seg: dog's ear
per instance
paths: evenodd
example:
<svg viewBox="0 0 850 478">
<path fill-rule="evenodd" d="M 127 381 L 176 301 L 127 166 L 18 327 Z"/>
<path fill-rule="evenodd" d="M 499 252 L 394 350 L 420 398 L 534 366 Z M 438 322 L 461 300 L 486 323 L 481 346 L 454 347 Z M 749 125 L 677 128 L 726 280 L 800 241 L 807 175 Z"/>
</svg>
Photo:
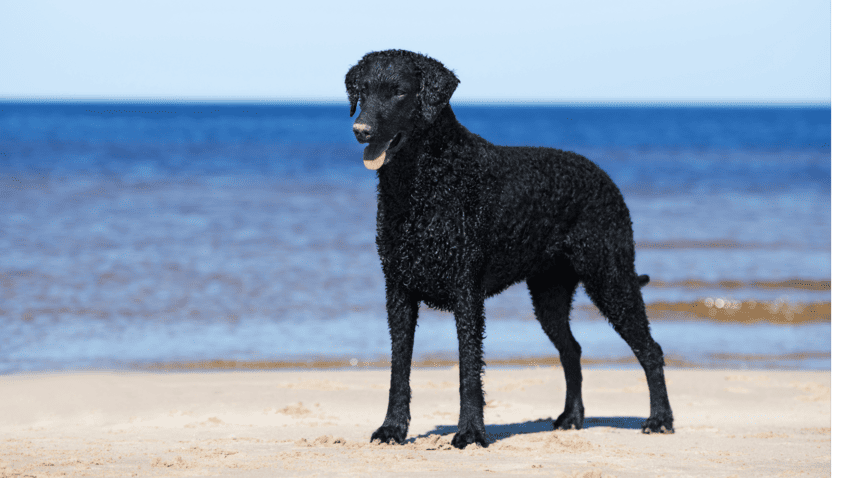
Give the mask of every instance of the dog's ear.
<svg viewBox="0 0 850 478">
<path fill-rule="evenodd" d="M 363 66 L 363 62 L 361 60 L 347 72 L 345 79 L 345 84 L 350 105 L 350 116 L 353 116 L 356 111 L 358 100 L 359 102 L 358 83 Z"/>
<path fill-rule="evenodd" d="M 452 95 L 460 82 L 453 72 L 444 67 L 442 63 L 429 57 L 421 56 L 417 58 L 417 66 L 421 75 L 419 96 L 423 118 L 428 122 L 432 122 L 437 116 L 443 107 L 447 105 Z"/>
</svg>

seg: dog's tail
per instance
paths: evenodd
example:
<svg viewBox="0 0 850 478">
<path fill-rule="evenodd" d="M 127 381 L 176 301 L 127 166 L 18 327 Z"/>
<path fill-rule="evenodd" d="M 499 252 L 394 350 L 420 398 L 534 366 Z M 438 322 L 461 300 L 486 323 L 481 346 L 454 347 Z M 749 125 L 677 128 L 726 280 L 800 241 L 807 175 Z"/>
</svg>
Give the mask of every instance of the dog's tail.
<svg viewBox="0 0 850 478">
<path fill-rule="evenodd" d="M 638 278 L 638 282 L 641 288 L 642 287 L 646 285 L 650 282 L 650 278 L 648 275 L 644 274 L 645 275 L 639 275 Z"/>
</svg>

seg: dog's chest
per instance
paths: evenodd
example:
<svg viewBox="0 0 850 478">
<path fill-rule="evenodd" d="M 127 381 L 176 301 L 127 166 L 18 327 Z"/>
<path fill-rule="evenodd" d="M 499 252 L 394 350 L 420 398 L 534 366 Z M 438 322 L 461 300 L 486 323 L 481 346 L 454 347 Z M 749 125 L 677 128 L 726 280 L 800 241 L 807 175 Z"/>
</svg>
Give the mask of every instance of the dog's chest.
<svg viewBox="0 0 850 478">
<path fill-rule="evenodd" d="M 470 255 L 469 246 L 470 225 L 466 222 L 469 216 L 460 202 L 447 200 L 433 200 L 429 202 L 417 202 L 412 197 L 405 207 L 391 207 L 386 203 L 379 205 L 378 224 L 378 247 L 387 280 L 399 281 L 406 287 L 438 301 L 450 301 Z"/>
</svg>

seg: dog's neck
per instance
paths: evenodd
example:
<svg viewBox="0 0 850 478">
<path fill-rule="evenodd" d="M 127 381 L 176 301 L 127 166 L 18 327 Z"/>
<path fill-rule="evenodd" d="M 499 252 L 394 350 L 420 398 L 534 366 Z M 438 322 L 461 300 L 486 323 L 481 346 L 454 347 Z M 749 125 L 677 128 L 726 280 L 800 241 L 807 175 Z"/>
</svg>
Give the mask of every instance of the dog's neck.
<svg viewBox="0 0 850 478">
<path fill-rule="evenodd" d="M 466 131 L 458 121 L 452 109 L 451 105 L 447 104 L 432 122 L 427 124 L 415 131 L 408 144 L 414 145 L 407 154 L 414 160 L 446 158 L 444 152 L 450 149 L 459 142 Z"/>
<path fill-rule="evenodd" d="M 378 171 L 379 183 L 379 191 L 390 186 L 409 193 L 409 189 L 413 186 L 416 176 L 420 170 L 427 170 L 434 171 L 439 162 L 451 162 L 456 160 L 446 153 L 455 147 L 469 132 L 458 122 L 450 105 L 446 105 L 432 122 L 424 125 L 411 132 L 406 144 L 397 151 L 389 164 Z M 425 161 L 431 164 L 418 164 Z"/>
<path fill-rule="evenodd" d="M 460 129 L 460 124 L 457 119 L 450 104 L 447 104 L 439 113 L 433 122 L 423 128 L 422 131 L 424 135 L 423 139 L 428 140 L 438 139 L 443 142 L 447 142 L 444 134 L 453 132 Z"/>
</svg>

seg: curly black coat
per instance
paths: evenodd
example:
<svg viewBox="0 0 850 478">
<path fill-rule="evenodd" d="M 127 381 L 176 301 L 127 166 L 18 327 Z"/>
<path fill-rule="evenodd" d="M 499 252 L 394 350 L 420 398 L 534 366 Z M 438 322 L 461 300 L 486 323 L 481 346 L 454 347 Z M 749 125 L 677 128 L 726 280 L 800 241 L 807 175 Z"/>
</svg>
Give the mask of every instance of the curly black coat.
<svg viewBox="0 0 850 478">
<path fill-rule="evenodd" d="M 673 417 L 667 396 L 661 347 L 652 339 L 640 288 L 649 278 L 635 274 L 633 233 L 629 212 L 620 191 L 606 173 L 582 155 L 550 148 L 496 146 L 468 131 L 457 120 L 448 102 L 460 80 L 437 60 L 401 49 L 367 53 L 346 75 L 345 81 L 353 117 L 359 101 L 362 110 L 353 127 L 358 141 L 365 143 L 364 164 L 378 173 L 377 245 L 386 280 L 386 298 L 392 346 L 392 364 L 388 411 L 384 423 L 372 436 L 372 440 L 404 442 L 408 431 L 410 392 L 409 380 L 414 335 L 420 302 L 455 313 L 458 337 L 461 404 L 458 431 L 452 443 L 460 449 L 473 442 L 486 446 L 482 392 L 484 315 L 484 300 L 523 280 L 527 282 L 537 319 L 559 352 L 567 383 L 565 410 L 554 423 L 556 428 L 581 428 L 585 417 L 581 393 L 580 347 L 571 333 L 568 315 L 576 286 L 582 282 L 588 295 L 632 349 L 645 371 L 650 391 L 650 416 L 643 426 L 644 432 L 673 432 Z"/>
</svg>

